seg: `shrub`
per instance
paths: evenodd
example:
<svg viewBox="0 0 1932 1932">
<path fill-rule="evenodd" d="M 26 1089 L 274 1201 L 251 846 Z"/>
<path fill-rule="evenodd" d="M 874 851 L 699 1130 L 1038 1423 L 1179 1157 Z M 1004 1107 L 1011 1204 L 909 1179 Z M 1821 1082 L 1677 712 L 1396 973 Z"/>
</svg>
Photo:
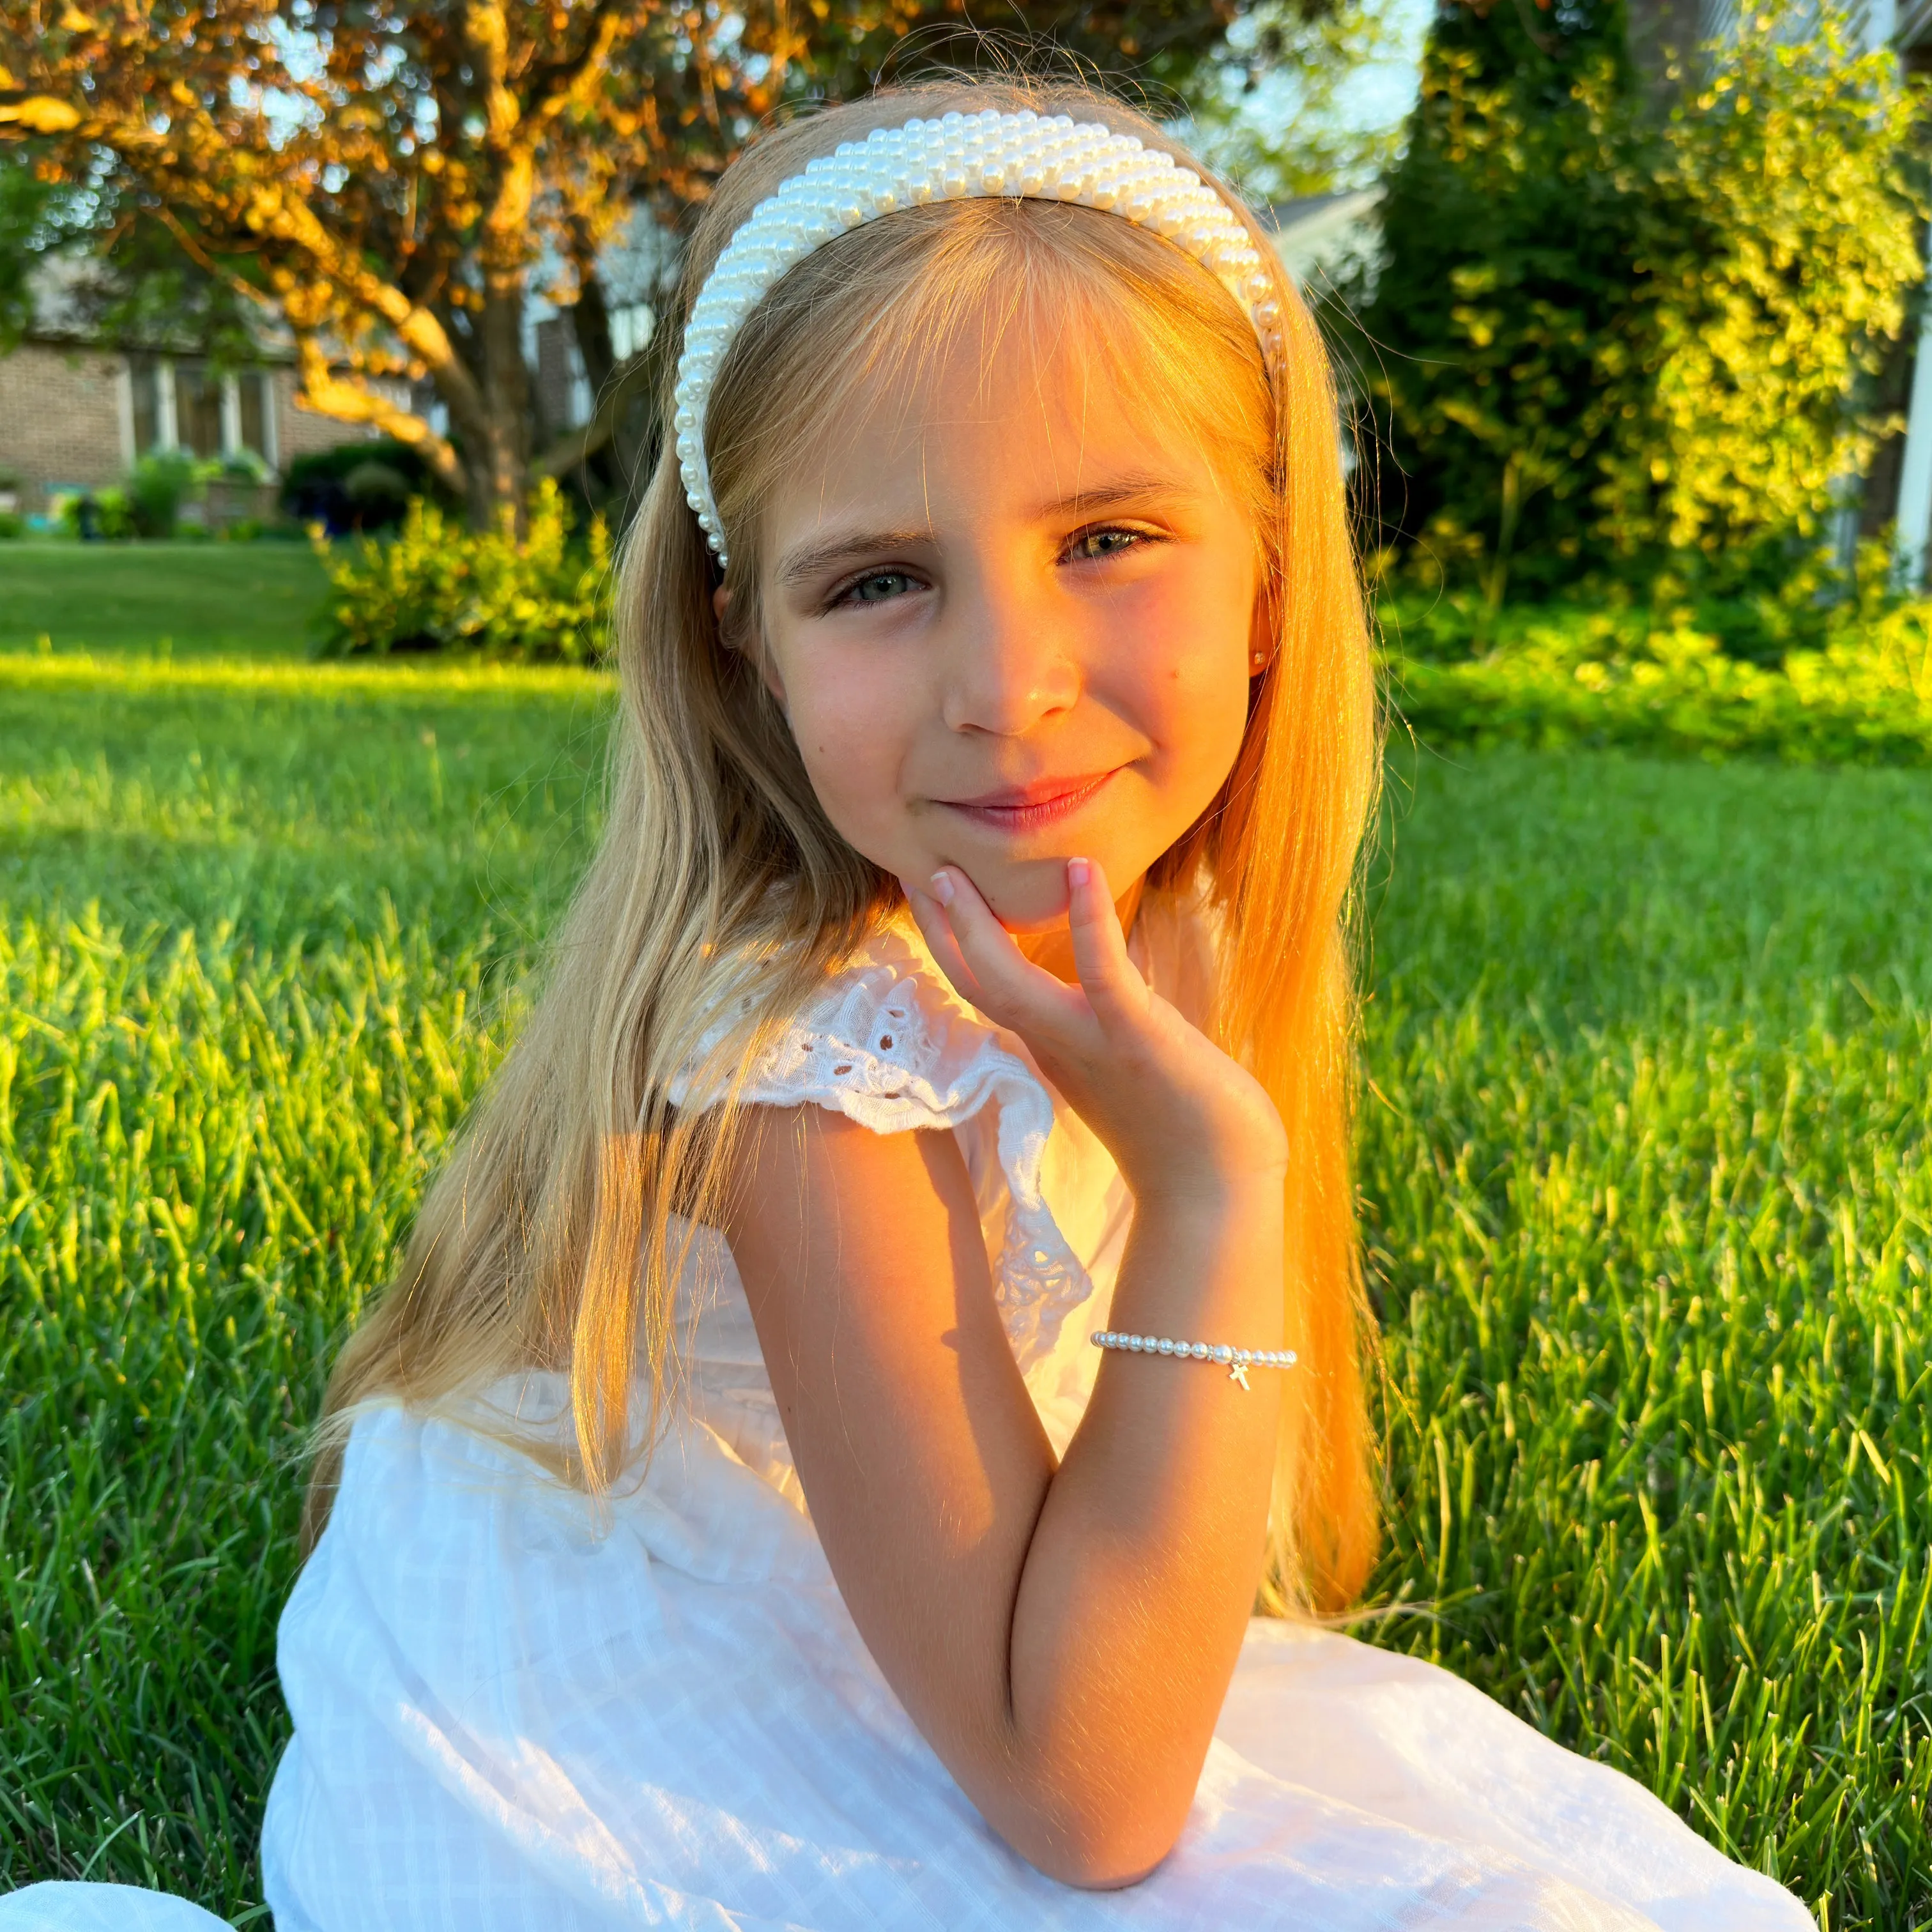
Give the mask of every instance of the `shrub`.
<svg viewBox="0 0 1932 1932">
<path fill-rule="evenodd" d="M 193 479 L 201 483 L 219 482 L 256 486 L 272 480 L 274 473 L 263 458 L 256 452 L 243 447 L 221 457 L 204 459 L 195 465 Z"/>
<path fill-rule="evenodd" d="M 293 460 L 286 467 L 280 494 L 283 512 L 303 526 L 320 524 L 330 536 L 396 526 L 403 520 L 410 498 L 418 496 L 440 507 L 452 507 L 424 459 L 415 450 L 396 441 L 352 442 Z M 350 476 L 370 466 L 379 466 L 403 479 L 402 490 L 360 506 L 352 500 L 346 486 Z"/>
<path fill-rule="evenodd" d="M 190 453 L 178 450 L 154 452 L 140 460 L 131 472 L 126 492 L 133 528 L 128 533 L 152 539 L 172 538 L 177 533 L 181 506 L 196 479 L 196 461 Z"/>
<path fill-rule="evenodd" d="M 16 512 L 0 511 L 0 541 L 17 540 L 24 536 L 26 527 L 25 519 Z"/>
<path fill-rule="evenodd" d="M 60 527 L 69 536 L 82 540 L 126 540 L 140 534 L 134 507 L 127 490 L 110 485 L 102 489 L 62 496 L 58 500 L 56 514 Z"/>
<path fill-rule="evenodd" d="M 412 492 L 409 479 L 392 464 L 372 460 L 358 464 L 343 480 L 343 493 L 356 516 L 358 528 L 368 529 L 390 526 L 400 521 L 406 512 Z"/>
<path fill-rule="evenodd" d="M 1592 573 L 1550 601 L 1492 606 L 1480 586 L 1444 585 L 1420 592 L 1403 571 L 1384 584 L 1380 617 L 1405 658 L 1442 663 L 1479 658 L 1522 642 L 1529 629 L 1576 623 L 1607 614 L 1632 635 L 1687 628 L 1711 634 L 1728 657 L 1775 668 L 1796 650 L 1817 649 L 1900 608 L 1892 582 L 1892 560 L 1883 544 L 1862 545 L 1850 573 L 1822 550 L 1801 552 L 1775 578 L 1766 569 L 1762 583 L 1734 571 L 1707 572 L 1695 555 L 1675 560 L 1636 584 L 1608 571 Z"/>
<path fill-rule="evenodd" d="M 1623 9 L 1584 4 L 1532 18 L 1528 8 L 1447 7 L 1437 15 L 1402 160 L 1389 178 L 1383 213 L 1384 257 L 1371 292 L 1359 286 L 1360 332 L 1337 319 L 1388 461 L 1376 511 L 1408 555 L 1502 602 L 1505 587 L 1552 587 L 1612 559 L 1640 577 L 1673 552 L 1692 554 L 1715 590 L 1777 575 L 1820 536 L 1842 478 L 1862 472 L 1883 424 L 1858 408 L 1922 279 L 1916 192 L 1903 160 L 1916 104 L 1888 54 L 1854 55 L 1832 21 L 1800 34 L 1788 19 L 1754 18 L 1700 57 L 1705 82 L 1666 118 L 1651 111 L 1623 50 Z"/>
<path fill-rule="evenodd" d="M 1932 764 L 1932 600 L 1916 600 L 1873 616 L 1852 616 L 1833 626 L 1818 646 L 1793 650 L 1775 668 L 1727 656 L 1716 637 L 1684 624 L 1654 627 L 1642 613 L 1544 613 L 1518 620 L 1505 640 L 1484 656 L 1449 662 L 1400 651 L 1404 631 L 1390 626 L 1390 682 L 1396 710 L 1424 742 L 1485 746 L 1506 742 L 1540 747 L 1616 745 L 1639 750 L 1703 755 L 1758 754 L 1803 764 Z"/>
<path fill-rule="evenodd" d="M 461 649 L 506 659 L 591 662 L 603 655 L 608 641 L 610 544 L 602 518 L 593 518 L 584 544 L 573 544 L 569 507 L 554 481 L 545 480 L 530 502 L 526 535 L 519 538 L 507 511 L 495 530 L 476 534 L 460 529 L 438 507 L 419 498 L 410 502 L 400 532 L 392 539 L 360 538 L 350 554 L 339 556 L 326 536 L 316 539 L 333 587 L 325 610 L 325 656 Z"/>
</svg>

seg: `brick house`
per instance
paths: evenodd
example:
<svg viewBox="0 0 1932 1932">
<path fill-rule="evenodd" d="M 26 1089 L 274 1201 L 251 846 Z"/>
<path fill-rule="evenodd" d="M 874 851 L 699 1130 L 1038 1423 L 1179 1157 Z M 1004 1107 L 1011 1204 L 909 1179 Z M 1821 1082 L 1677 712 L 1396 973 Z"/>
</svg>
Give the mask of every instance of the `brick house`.
<svg viewBox="0 0 1932 1932">
<path fill-rule="evenodd" d="M 118 484 L 142 455 L 176 448 L 204 458 L 252 452 L 278 475 L 296 457 L 372 436 L 365 426 L 342 423 L 298 407 L 293 356 L 286 346 L 265 337 L 256 366 L 221 374 L 194 354 L 124 350 L 90 340 L 57 269 L 44 277 L 36 290 L 37 326 L 13 352 L 0 357 L 0 489 L 13 477 L 19 511 L 29 518 L 44 517 L 56 496 Z"/>
</svg>

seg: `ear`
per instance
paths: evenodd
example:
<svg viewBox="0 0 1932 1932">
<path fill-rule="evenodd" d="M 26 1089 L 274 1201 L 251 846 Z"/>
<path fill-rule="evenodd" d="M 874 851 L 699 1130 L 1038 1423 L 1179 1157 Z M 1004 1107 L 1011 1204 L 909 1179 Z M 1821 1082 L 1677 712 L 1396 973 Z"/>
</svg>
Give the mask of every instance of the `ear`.
<svg viewBox="0 0 1932 1932">
<path fill-rule="evenodd" d="M 1251 622 L 1248 670 L 1251 680 L 1259 678 L 1272 663 L 1280 649 L 1279 618 L 1274 591 L 1265 584 L 1257 590 Z"/>
<path fill-rule="evenodd" d="M 758 668 L 763 681 L 788 718 L 789 712 L 785 690 L 779 672 L 769 652 L 760 652 Z M 730 591 L 722 584 L 713 590 L 712 602 L 722 637 L 728 648 L 736 648 L 729 643 L 729 614 L 731 600 Z"/>
</svg>

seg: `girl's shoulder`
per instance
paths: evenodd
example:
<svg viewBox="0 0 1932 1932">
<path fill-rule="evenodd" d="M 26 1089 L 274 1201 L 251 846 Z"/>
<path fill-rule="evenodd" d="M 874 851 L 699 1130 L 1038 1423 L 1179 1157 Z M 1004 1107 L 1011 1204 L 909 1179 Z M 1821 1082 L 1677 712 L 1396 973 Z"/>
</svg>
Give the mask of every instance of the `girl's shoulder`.
<svg viewBox="0 0 1932 1932">
<path fill-rule="evenodd" d="M 882 926 L 775 1025 L 757 1028 L 752 1018 L 760 1004 L 760 961 L 748 952 L 718 963 L 702 1028 L 670 1091 L 674 1104 L 820 1104 L 882 1132 L 957 1125 L 990 1099 L 998 1099 L 1052 1125 L 1052 1100 L 1022 1043 L 980 1016 L 951 987 L 907 913 Z M 1130 951 L 1155 989 L 1199 1023 L 1212 1006 L 1217 976 L 1217 922 L 1198 897 L 1157 895 L 1144 902 L 1130 938 Z"/>
<path fill-rule="evenodd" d="M 962 1000 L 945 980 L 908 917 L 885 925 L 776 1024 L 753 1030 L 749 1021 L 758 1003 L 756 966 L 744 960 L 721 965 L 707 1022 L 670 1093 L 679 1106 L 729 1097 L 740 1104 L 826 1106 L 881 1132 L 958 1125 L 992 1099 L 1045 1115 L 1041 1136 L 1052 1121 L 1052 1101 L 1020 1047 Z"/>
<path fill-rule="evenodd" d="M 946 1129 L 961 1138 L 994 1246 L 995 1297 L 1022 1368 L 1052 1348 L 1064 1316 L 1086 1298 L 1092 1285 L 1051 1205 L 1046 1190 L 1049 1141 L 1058 1126 L 1064 1138 L 1052 1165 L 1055 1197 L 1065 1210 L 1089 1194 L 1104 1195 L 1114 1176 L 1112 1162 L 1078 1120 L 1065 1114 L 1022 1042 L 977 1014 L 947 982 L 907 914 L 878 931 L 775 1026 L 751 1029 L 761 988 L 756 961 L 722 962 L 708 1022 L 669 1094 L 675 1106 L 824 1106 L 878 1133 Z M 1212 1004 L 1216 951 L 1213 921 L 1198 902 L 1162 898 L 1144 905 L 1130 948 L 1155 988 L 1194 1018 Z"/>
<path fill-rule="evenodd" d="M 1000 1228 L 993 1259 L 996 1301 L 1022 1368 L 1052 1348 L 1065 1315 L 1090 1292 L 1090 1282 L 1047 1202 L 1042 1184 L 1048 1141 L 1056 1124 L 1055 1100 L 1021 1043 L 980 1016 L 952 991 L 908 917 L 880 929 L 778 1024 L 746 1034 L 758 998 L 756 966 L 740 962 L 720 975 L 712 1017 L 669 1093 L 674 1106 L 823 1106 L 878 1133 L 945 1130 L 960 1136 L 985 1212 L 992 1212 Z"/>
</svg>

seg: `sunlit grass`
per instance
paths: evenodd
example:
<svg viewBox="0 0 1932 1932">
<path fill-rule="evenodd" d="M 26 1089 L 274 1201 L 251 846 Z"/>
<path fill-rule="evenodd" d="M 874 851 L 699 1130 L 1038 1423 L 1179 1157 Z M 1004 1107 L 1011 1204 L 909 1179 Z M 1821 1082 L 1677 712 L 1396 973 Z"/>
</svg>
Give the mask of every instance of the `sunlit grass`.
<svg viewBox="0 0 1932 1932">
<path fill-rule="evenodd" d="M 1373 1290 L 1384 1319 L 1390 1538 L 1376 1600 L 1428 1607 L 1375 1625 L 1376 1639 L 1438 1656 L 1560 1738 L 1630 1771 L 1719 1844 L 1780 1874 L 1837 1926 L 1886 1932 L 1932 1922 L 1926 1310 L 1932 1251 L 1932 940 L 1920 908 L 1932 850 L 1932 775 L 1816 772 L 1498 752 L 1459 768 L 1426 760 L 1394 792 L 1391 872 L 1378 882 L 1362 1148 Z M 507 1035 L 518 973 L 568 886 L 594 814 L 603 685 L 577 675 L 44 662 L 0 660 L 0 1882 L 84 1871 L 180 1889 L 233 1916 L 254 1903 L 259 1808 L 285 1724 L 273 1681 L 273 1628 L 292 1576 L 301 1439 L 336 1338 L 384 1270 L 437 1148 Z"/>
<path fill-rule="evenodd" d="M 1932 940 L 1922 914 L 1932 844 L 1932 782 L 1899 774 L 1810 775 L 1516 754 L 1424 777 L 1377 934 L 1382 969 L 1361 1136 L 1376 1291 L 1386 1321 L 1394 1534 L 1382 1594 L 1433 1606 L 1379 1634 L 1461 1670 L 1539 1726 L 1639 1777 L 1720 1845 L 1802 1891 L 1829 1925 L 1912 1927 L 1932 1913 L 1932 1515 L 1928 1297 L 1932 1282 Z"/>
</svg>

